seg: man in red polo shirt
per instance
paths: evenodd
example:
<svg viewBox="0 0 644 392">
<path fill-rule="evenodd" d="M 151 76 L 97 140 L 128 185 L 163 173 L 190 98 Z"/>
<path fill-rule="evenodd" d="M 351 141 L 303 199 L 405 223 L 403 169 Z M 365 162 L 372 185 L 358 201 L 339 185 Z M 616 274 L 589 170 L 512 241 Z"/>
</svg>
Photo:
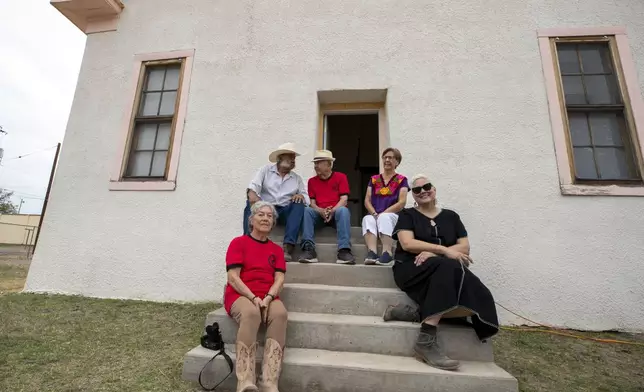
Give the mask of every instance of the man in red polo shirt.
<svg viewBox="0 0 644 392">
<path fill-rule="evenodd" d="M 355 259 L 351 251 L 350 234 L 350 210 L 346 207 L 350 190 L 346 174 L 332 171 L 334 159 L 332 152 L 327 150 L 318 150 L 315 154 L 313 161 L 317 176 L 308 179 L 308 193 L 311 200 L 310 206 L 305 209 L 302 225 L 302 252 L 298 262 L 305 263 L 313 263 L 318 262 L 314 238 L 316 227 L 324 224 L 334 226 L 337 232 L 338 250 L 336 264 L 355 264 Z"/>
</svg>

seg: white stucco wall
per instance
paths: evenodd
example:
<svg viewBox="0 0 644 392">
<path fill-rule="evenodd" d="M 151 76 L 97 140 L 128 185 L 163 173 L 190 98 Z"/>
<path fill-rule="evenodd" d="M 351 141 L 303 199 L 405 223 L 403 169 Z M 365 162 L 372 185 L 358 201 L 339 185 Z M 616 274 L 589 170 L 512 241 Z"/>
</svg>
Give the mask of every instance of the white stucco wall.
<svg viewBox="0 0 644 392">
<path fill-rule="evenodd" d="M 560 193 L 536 30 L 549 27 L 626 26 L 642 88 L 644 84 L 644 6 L 641 0 L 607 1 L 514 0 L 492 7 L 493 2 L 418 0 L 373 1 L 311 0 L 279 2 L 188 0 L 128 0 L 117 31 L 89 36 L 60 163 L 38 249 L 27 282 L 27 290 L 160 300 L 220 300 L 225 279 L 224 254 L 229 240 L 240 233 L 243 190 L 254 171 L 264 163 L 270 147 L 291 140 L 311 154 L 315 147 L 318 90 L 388 88 L 387 109 L 391 144 L 401 149 L 405 157 L 399 171 L 410 176 L 420 171 L 432 175 L 443 205 L 458 210 L 469 230 L 477 274 L 490 286 L 499 302 L 536 320 L 579 329 L 644 329 L 644 197 L 564 197 Z M 196 52 L 176 192 L 109 192 L 108 182 L 124 112 L 134 53 L 196 48 Z M 308 177 L 313 167 L 301 159 L 298 171 Z M 518 321 L 500 310 L 503 323 Z"/>
</svg>

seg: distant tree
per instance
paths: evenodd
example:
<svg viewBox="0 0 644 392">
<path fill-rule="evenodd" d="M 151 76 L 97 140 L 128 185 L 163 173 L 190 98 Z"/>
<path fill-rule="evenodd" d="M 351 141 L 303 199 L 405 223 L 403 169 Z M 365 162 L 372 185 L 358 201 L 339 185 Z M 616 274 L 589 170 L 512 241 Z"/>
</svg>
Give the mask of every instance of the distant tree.
<svg viewBox="0 0 644 392">
<path fill-rule="evenodd" d="M 11 202 L 11 198 L 13 194 L 13 192 L 6 191 L 0 187 L 0 214 L 16 214 L 17 210 L 16 206 Z"/>
</svg>

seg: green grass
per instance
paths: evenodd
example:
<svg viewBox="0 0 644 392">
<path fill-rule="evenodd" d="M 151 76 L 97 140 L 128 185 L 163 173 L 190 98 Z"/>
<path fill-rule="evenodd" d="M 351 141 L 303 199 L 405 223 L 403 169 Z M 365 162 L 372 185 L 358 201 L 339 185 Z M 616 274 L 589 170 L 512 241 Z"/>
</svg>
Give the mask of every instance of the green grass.
<svg viewBox="0 0 644 392">
<path fill-rule="evenodd" d="M 522 392 L 644 392 L 644 346 L 602 343 L 537 332 L 502 331 L 494 340 L 496 363 L 517 378 Z M 571 331 L 571 333 L 589 337 L 632 341 L 644 344 L 644 336 L 618 333 L 590 333 Z"/>
<path fill-rule="evenodd" d="M 217 307 L 212 304 L 186 305 L 128 301 L 91 299 L 80 297 L 25 294 L 8 294 L 0 297 L 0 354 L 0 392 L 15 391 L 189 391 L 194 390 L 193 385 L 180 379 L 183 354 L 198 344 L 206 314 Z"/>
<path fill-rule="evenodd" d="M 0 296 L 0 392 L 27 391 L 170 391 L 174 392 L 200 390 L 180 378 L 183 354 L 198 344 L 206 314 L 218 306 L 214 304 L 171 304 L 136 301 L 102 300 L 81 297 L 8 293 Z M 644 347 L 598 343 L 541 333 L 502 331 L 494 341 L 497 363 L 519 379 L 521 392 L 644 392 Z M 20 290 L 27 266 L 0 264 L 0 287 Z M 623 334 L 584 334 L 590 336 L 644 341 L 642 337 Z"/>
</svg>

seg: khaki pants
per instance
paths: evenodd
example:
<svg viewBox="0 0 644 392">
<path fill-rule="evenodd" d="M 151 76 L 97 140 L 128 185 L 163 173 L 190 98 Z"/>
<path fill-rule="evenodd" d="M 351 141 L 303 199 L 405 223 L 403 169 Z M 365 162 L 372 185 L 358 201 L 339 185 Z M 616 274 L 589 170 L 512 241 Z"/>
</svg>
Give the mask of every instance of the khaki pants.
<svg viewBox="0 0 644 392">
<path fill-rule="evenodd" d="M 237 340 L 242 342 L 249 347 L 257 341 L 257 333 L 262 322 L 261 313 L 253 303 L 247 297 L 240 297 L 233 303 L 230 313 L 233 318 L 239 325 L 237 336 Z M 286 336 L 287 314 L 286 308 L 280 300 L 272 300 L 268 308 L 268 320 L 266 324 L 266 338 L 270 338 L 276 340 L 284 348 Z"/>
</svg>

